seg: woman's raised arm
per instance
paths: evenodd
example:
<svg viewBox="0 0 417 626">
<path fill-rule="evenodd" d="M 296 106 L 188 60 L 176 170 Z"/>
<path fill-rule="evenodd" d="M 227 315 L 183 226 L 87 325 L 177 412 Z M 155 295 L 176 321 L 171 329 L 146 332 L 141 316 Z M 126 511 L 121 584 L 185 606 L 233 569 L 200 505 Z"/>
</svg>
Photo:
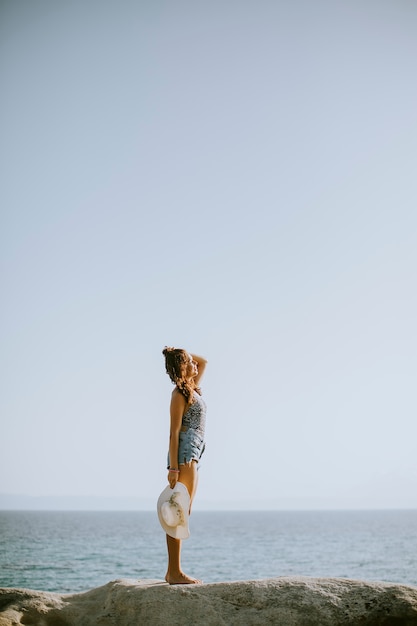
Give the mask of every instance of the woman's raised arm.
<svg viewBox="0 0 417 626">
<path fill-rule="evenodd" d="M 194 380 L 197 386 L 203 375 L 207 364 L 207 360 L 204 357 L 190 353 L 191 356 L 193 360 L 197 363 L 198 371 L 197 375 L 195 376 Z"/>
</svg>

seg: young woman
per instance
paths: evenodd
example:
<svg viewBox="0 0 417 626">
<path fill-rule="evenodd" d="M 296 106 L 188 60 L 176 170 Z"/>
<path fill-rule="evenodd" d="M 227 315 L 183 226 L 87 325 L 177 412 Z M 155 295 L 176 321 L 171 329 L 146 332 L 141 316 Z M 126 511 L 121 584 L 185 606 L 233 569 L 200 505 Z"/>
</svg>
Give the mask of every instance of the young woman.
<svg viewBox="0 0 417 626">
<path fill-rule="evenodd" d="M 169 485 L 173 490 L 178 480 L 186 486 L 190 497 L 190 513 L 198 482 L 197 469 L 198 463 L 204 451 L 204 436 L 206 407 L 201 395 L 199 384 L 204 372 L 207 361 L 203 358 L 181 349 L 167 347 L 162 351 L 165 358 L 166 371 L 175 387 L 172 393 L 170 408 L 170 432 L 168 462 L 168 479 Z M 202 582 L 187 575 L 181 570 L 181 540 L 167 535 L 168 561 L 168 567 L 165 579 L 169 584 L 198 584 Z"/>
</svg>

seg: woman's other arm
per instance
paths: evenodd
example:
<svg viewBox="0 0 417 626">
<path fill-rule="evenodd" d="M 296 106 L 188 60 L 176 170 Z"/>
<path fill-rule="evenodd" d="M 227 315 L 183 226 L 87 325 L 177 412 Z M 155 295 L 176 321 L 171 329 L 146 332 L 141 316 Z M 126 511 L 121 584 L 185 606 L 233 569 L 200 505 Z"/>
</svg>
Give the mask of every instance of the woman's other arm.
<svg viewBox="0 0 417 626">
<path fill-rule="evenodd" d="M 170 469 L 179 470 L 178 457 L 179 435 L 186 403 L 184 396 L 176 389 L 174 389 L 171 399 L 170 412 L 170 432 L 169 449 Z M 171 489 L 173 488 L 178 480 L 179 475 L 177 471 L 173 472 L 169 470 L 168 475 L 168 479 Z"/>
</svg>

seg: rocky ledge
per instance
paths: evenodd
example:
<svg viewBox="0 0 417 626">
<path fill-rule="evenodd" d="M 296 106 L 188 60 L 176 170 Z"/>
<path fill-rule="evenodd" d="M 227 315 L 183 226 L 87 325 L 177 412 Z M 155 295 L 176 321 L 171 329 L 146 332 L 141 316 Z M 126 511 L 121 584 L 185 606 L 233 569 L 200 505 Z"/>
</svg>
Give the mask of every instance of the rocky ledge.
<svg viewBox="0 0 417 626">
<path fill-rule="evenodd" d="M 0 589 L 0 626 L 24 625 L 29 626 L 203 626 L 264 625 L 268 624 L 288 626 L 417 626 L 417 587 L 396 584 L 367 582 L 344 579 L 284 577 L 264 580 L 170 586 L 162 581 L 121 579 L 84 593 L 65 595 L 20 589 Z"/>
</svg>

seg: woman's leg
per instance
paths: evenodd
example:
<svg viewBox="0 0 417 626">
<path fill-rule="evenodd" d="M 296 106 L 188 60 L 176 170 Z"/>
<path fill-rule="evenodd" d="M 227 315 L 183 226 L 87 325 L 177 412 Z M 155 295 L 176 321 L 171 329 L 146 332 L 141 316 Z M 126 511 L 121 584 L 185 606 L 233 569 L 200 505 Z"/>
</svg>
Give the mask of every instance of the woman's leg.
<svg viewBox="0 0 417 626">
<path fill-rule="evenodd" d="M 167 534 L 168 562 L 168 568 L 165 580 L 170 584 L 197 584 L 202 582 L 189 576 L 182 572 L 181 565 L 181 540 L 171 537 Z M 186 465 L 180 465 L 179 481 L 183 483 L 187 488 L 190 495 L 190 513 L 191 511 L 191 505 L 196 491 L 198 479 L 197 462 L 194 461 Z"/>
<path fill-rule="evenodd" d="M 192 503 L 196 493 L 198 482 L 198 471 L 197 469 L 198 463 L 195 459 L 188 464 L 183 464 L 179 466 L 180 472 L 179 477 L 179 481 L 183 483 L 186 486 L 190 496 L 190 507 L 189 514 L 191 514 Z"/>
</svg>

